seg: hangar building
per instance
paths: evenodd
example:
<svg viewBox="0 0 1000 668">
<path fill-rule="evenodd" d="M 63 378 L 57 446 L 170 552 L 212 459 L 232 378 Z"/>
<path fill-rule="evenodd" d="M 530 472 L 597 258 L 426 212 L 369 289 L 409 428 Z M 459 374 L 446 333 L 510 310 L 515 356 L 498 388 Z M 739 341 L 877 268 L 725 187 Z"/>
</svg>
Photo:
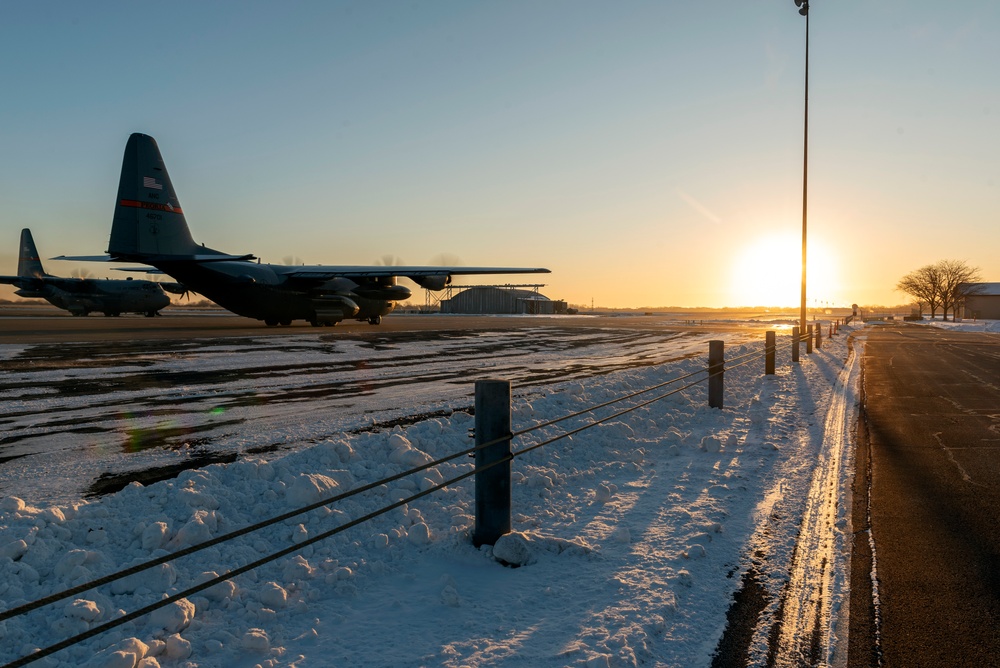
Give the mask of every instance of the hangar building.
<svg viewBox="0 0 1000 668">
<path fill-rule="evenodd" d="M 974 286 L 975 292 L 965 298 L 963 319 L 1000 319 L 1000 283 L 976 283 L 968 285 Z"/>
<path fill-rule="evenodd" d="M 567 305 L 565 301 L 551 300 L 537 291 L 544 285 L 504 285 L 500 286 L 456 286 L 451 288 L 451 292 L 440 303 L 441 313 L 482 314 L 555 314 L 566 313 Z"/>
</svg>

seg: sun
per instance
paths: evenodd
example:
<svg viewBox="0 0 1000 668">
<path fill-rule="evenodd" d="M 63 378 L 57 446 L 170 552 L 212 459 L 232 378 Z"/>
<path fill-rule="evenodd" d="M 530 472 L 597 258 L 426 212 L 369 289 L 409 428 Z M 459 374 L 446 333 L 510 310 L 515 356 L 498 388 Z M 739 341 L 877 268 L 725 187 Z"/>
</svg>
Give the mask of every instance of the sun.
<svg viewBox="0 0 1000 668">
<path fill-rule="evenodd" d="M 790 235 L 771 235 L 759 239 L 743 249 L 735 259 L 731 281 L 731 302 L 735 306 L 796 307 L 800 305 L 801 285 L 801 239 Z M 808 243 L 807 304 L 809 308 L 837 304 L 835 263 L 826 245 L 812 240 Z"/>
</svg>

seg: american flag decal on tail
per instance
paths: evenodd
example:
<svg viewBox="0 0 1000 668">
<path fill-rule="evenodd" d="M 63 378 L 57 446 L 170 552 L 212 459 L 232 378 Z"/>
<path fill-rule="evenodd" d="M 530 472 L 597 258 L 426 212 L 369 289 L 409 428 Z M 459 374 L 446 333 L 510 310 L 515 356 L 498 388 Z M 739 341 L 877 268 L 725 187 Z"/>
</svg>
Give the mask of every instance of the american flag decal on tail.
<svg viewBox="0 0 1000 668">
<path fill-rule="evenodd" d="M 151 189 L 162 190 L 163 188 L 162 184 L 158 182 L 154 177 L 145 176 L 143 179 L 143 187 Z"/>
</svg>

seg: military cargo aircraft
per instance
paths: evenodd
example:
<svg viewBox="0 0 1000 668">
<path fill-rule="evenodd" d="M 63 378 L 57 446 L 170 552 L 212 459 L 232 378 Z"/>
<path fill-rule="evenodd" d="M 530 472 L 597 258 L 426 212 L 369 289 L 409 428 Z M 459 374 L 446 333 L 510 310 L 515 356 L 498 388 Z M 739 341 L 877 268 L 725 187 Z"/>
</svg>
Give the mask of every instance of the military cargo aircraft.
<svg viewBox="0 0 1000 668">
<path fill-rule="evenodd" d="M 128 279 L 106 279 L 57 277 L 45 273 L 29 228 L 21 230 L 17 276 L 0 276 L 0 283 L 18 286 L 14 294 L 27 298 L 41 298 L 75 316 L 86 316 L 91 312 L 101 312 L 108 317 L 133 312 L 154 316 L 171 302 L 159 283 L 153 281 Z M 164 286 L 180 295 L 184 288 L 175 284 Z"/>
<path fill-rule="evenodd" d="M 457 275 L 550 273 L 544 268 L 403 266 L 297 266 L 263 264 L 252 254 L 232 255 L 194 243 L 183 211 L 154 138 L 138 133 L 130 135 L 126 146 L 107 257 L 62 257 L 58 259 L 140 262 L 157 268 L 189 288 L 236 314 L 264 321 L 268 326 L 287 325 L 301 318 L 315 325 L 333 325 L 348 317 L 376 324 L 412 293 L 407 287 L 397 284 L 397 277 L 406 277 L 428 290 L 442 290 Z"/>
</svg>

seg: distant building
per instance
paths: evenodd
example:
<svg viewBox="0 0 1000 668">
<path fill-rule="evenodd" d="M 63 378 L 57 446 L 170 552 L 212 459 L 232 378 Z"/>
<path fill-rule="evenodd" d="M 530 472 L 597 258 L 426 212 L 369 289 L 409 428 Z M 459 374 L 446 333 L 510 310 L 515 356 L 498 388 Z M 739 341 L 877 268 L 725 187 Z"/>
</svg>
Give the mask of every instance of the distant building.
<svg viewBox="0 0 1000 668">
<path fill-rule="evenodd" d="M 538 292 L 539 285 L 520 286 L 507 285 L 503 286 L 471 286 L 464 288 L 455 285 L 450 297 L 440 301 L 441 313 L 482 314 L 557 314 L 566 313 L 567 305 L 565 301 L 554 301 Z"/>
<path fill-rule="evenodd" d="M 965 319 L 984 319 L 995 320 L 1000 319 L 1000 283 L 977 283 L 969 285 L 974 286 L 974 293 L 966 297 L 961 317 Z"/>
</svg>

